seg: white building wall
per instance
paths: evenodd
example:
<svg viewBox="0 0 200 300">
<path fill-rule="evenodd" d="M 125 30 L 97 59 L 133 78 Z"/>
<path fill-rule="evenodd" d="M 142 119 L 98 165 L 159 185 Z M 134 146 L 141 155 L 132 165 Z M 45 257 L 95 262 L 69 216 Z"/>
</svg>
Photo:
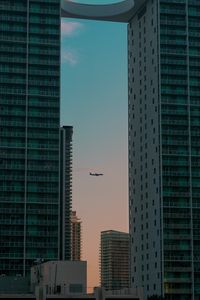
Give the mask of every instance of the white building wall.
<svg viewBox="0 0 200 300">
<path fill-rule="evenodd" d="M 76 294 L 85 294 L 87 291 L 87 261 L 50 261 L 45 263 L 35 266 L 31 268 L 31 282 L 32 290 L 34 290 L 37 286 L 45 288 L 47 294 L 60 294 L 65 295 Z M 81 286 L 83 288 L 80 290 Z"/>
<path fill-rule="evenodd" d="M 160 169 L 160 151 L 159 147 L 160 143 L 159 112 L 159 93 L 158 26 L 157 0 L 149 0 L 146 4 L 141 7 L 128 26 L 129 90 L 129 199 L 131 246 L 131 281 L 133 287 L 144 287 L 145 299 L 147 295 L 161 294 L 162 271 L 161 260 L 161 222 Z"/>
</svg>

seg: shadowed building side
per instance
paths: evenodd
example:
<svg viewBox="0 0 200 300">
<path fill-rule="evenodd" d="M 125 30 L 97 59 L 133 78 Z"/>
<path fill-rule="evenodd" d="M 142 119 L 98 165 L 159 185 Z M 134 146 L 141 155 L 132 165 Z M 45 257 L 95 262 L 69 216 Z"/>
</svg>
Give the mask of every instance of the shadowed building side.
<svg viewBox="0 0 200 300">
<path fill-rule="evenodd" d="M 46 260 L 58 259 L 58 242 L 59 196 L 59 138 L 60 116 L 60 0 L 49 1 L 19 0 L 9 1 L 0 1 L 0 39 L 1 43 L 0 52 L 0 142 L 0 229 L 0 273 L 9 276 L 24 276 L 29 275 L 33 261 L 38 258 Z"/>
</svg>

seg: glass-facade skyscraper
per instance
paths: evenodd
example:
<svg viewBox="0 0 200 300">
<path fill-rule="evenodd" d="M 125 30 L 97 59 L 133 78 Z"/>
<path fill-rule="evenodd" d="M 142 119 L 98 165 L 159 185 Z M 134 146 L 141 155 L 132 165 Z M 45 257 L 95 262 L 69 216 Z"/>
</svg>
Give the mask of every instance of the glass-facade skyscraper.
<svg viewBox="0 0 200 300">
<path fill-rule="evenodd" d="M 200 99 L 200 1 L 194 0 L 147 0 L 140 6 L 131 20 L 128 27 L 129 51 L 129 191 L 131 247 L 132 286 L 144 286 L 145 295 L 163 294 L 167 300 L 195 300 L 200 299 L 200 238 L 199 234 L 200 222 Z"/>
<path fill-rule="evenodd" d="M 59 251 L 58 246 L 58 235 L 59 227 L 58 223 L 59 211 L 59 132 L 60 118 L 59 113 L 60 99 L 60 0 L 1 0 L 0 5 L 0 37 L 1 41 L 0 52 L 0 274 L 11 275 L 19 274 L 24 276 L 29 273 L 29 269 L 35 259 L 57 259 Z"/>
</svg>

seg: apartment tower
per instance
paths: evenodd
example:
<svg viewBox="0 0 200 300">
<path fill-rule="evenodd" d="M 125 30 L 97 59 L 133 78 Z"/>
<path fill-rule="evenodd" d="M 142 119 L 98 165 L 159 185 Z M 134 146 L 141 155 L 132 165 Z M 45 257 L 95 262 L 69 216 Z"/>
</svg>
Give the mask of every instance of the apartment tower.
<svg viewBox="0 0 200 300">
<path fill-rule="evenodd" d="M 72 200 L 72 146 L 73 126 L 64 126 L 60 128 L 60 260 L 71 260 L 71 216 L 72 210 L 71 212 Z"/>
<path fill-rule="evenodd" d="M 81 260 L 81 256 L 82 238 L 82 223 L 80 219 L 80 218 L 77 217 L 76 212 L 77 211 L 72 211 L 71 220 L 71 260 L 77 261 Z"/>
<path fill-rule="evenodd" d="M 59 253 L 58 244 L 59 228 L 58 224 L 59 214 L 59 144 L 60 76 L 60 0 L 0 0 L 0 37 L 1 41 L 0 54 L 0 162 L 0 274 L 13 275 L 18 274 L 22 276 L 29 274 L 30 268 L 36 258 L 47 260 L 57 259 Z"/>
<path fill-rule="evenodd" d="M 120 290 L 124 288 L 130 288 L 130 262 L 129 264 L 130 258 L 130 245 L 129 240 L 130 242 L 129 234 L 123 232 L 112 230 L 106 231 L 101 231 L 100 258 L 100 275 L 101 287 L 103 287 L 107 290 Z"/>
<path fill-rule="evenodd" d="M 144 287 L 145 296 L 154 294 L 165 295 L 166 300 L 195 300 L 200 299 L 200 238 L 199 234 L 200 222 L 200 99 L 200 1 L 192 0 L 147 0 L 140 6 L 129 22 L 128 29 L 129 90 L 129 193 L 131 249 L 132 286 Z"/>
</svg>

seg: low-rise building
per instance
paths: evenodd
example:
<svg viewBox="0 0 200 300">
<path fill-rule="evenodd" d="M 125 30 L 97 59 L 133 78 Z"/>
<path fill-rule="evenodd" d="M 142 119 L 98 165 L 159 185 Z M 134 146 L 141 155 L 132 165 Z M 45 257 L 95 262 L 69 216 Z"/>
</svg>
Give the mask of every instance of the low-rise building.
<svg viewBox="0 0 200 300">
<path fill-rule="evenodd" d="M 39 290 L 43 293 L 47 295 L 55 295 L 55 294 L 64 296 L 68 295 L 81 294 L 86 294 L 87 290 L 87 261 L 50 261 L 40 264 L 36 265 L 31 268 L 31 291 L 34 292 Z"/>
<path fill-rule="evenodd" d="M 119 291 L 106 291 L 105 289 L 101 288 L 97 287 L 99 288 L 95 288 L 93 293 L 89 294 L 69 295 L 62 295 L 57 293 L 52 295 L 53 294 L 50 295 L 45 293 L 41 290 L 37 290 L 35 294 L 20 294 L 22 295 L 16 294 L 9 295 L 7 294 L 0 294 L 0 300 L 144 300 L 143 296 L 143 292 L 142 289 L 126 289 Z"/>
</svg>

